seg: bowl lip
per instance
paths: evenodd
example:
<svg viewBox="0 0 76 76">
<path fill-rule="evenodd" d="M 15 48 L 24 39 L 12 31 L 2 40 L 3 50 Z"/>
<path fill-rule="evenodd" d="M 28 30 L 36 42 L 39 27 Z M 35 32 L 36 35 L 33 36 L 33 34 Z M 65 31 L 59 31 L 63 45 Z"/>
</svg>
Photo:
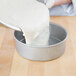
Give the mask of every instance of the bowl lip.
<svg viewBox="0 0 76 76">
<path fill-rule="evenodd" d="M 14 36 L 15 40 L 21 43 L 21 44 L 27 46 L 25 47 L 37 48 L 45 48 L 54 47 L 63 43 L 67 40 L 68 36 L 68 32 L 67 31 L 64 27 L 59 24 L 53 23 L 55 22 L 50 22 L 50 26 L 51 24 L 57 26 L 61 28 L 65 31 L 66 35 L 66 37 L 61 41 L 55 44 L 51 45 L 44 46 L 40 45 L 39 47 L 39 45 L 37 46 L 26 44 L 21 42 L 16 38 L 15 34 L 16 30 L 14 32 Z"/>
</svg>

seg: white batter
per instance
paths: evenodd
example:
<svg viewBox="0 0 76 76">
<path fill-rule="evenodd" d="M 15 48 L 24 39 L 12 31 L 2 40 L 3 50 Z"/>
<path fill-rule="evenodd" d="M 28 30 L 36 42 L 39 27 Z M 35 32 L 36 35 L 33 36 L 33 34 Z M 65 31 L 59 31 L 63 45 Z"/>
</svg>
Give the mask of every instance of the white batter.
<svg viewBox="0 0 76 76">
<path fill-rule="evenodd" d="M 42 45 L 46 45 L 48 43 L 49 33 L 49 11 L 47 7 L 43 4 L 35 0 L 8 0 L 4 1 L 6 0 L 1 0 L 2 2 L 3 5 L 4 3 L 4 7 L 5 9 L 1 9 L 3 7 L 0 7 L 1 11 L 2 10 L 2 12 L 0 12 L 0 16 L 3 20 L 4 22 L 9 23 L 9 24 L 14 26 L 17 27 L 21 28 L 23 32 L 26 39 L 26 43 L 29 44 L 38 44 L 38 43 Z M 6 12 L 6 16 L 5 14 L 4 12 Z M 1 15 L 2 13 L 2 17 Z M 4 17 L 3 15 L 4 13 Z"/>
<path fill-rule="evenodd" d="M 26 43 L 29 44 L 30 44 L 34 45 L 32 44 L 37 45 L 35 44 L 40 45 L 47 45 L 48 41 L 49 34 L 48 29 L 49 31 L 49 11 L 47 7 L 43 4 L 39 2 L 38 2 L 35 0 L 31 0 L 30 5 L 25 6 L 28 7 L 28 9 L 27 7 L 25 14 L 27 12 L 26 16 L 25 17 L 27 18 L 24 18 L 24 21 L 23 20 L 22 18 L 21 20 L 22 15 L 20 18 L 19 22 L 20 21 L 22 21 L 24 22 L 21 23 L 26 23 L 21 25 L 23 26 L 20 25 L 21 28 L 24 33 L 24 35 L 26 39 Z M 43 29 L 48 28 L 47 30 L 47 34 L 46 31 Z M 44 35 L 43 33 L 44 30 Z"/>
<path fill-rule="evenodd" d="M 42 32 L 47 26 L 49 30 L 49 11 L 47 7 L 43 4 L 39 2 L 35 1 L 37 0 L 18 0 L 18 4 L 19 5 L 15 5 L 9 4 L 15 9 L 15 13 L 13 13 L 12 17 L 13 17 L 16 22 L 17 22 L 19 26 L 22 30 L 26 39 L 26 43 L 29 44 L 33 44 L 31 43 L 38 44 L 38 43 L 41 44 L 46 45 L 47 43 L 47 39 L 48 41 L 49 31 L 47 34 L 48 36 L 45 36 L 46 39 L 44 40 L 44 36 L 41 38 L 39 36 L 40 34 L 43 35 L 43 34 L 40 33 Z M 37 39 L 34 41 L 34 40 L 36 37 Z M 45 41 L 40 42 L 42 41 L 41 40 L 43 40 Z M 12 4 L 14 1 L 15 0 L 13 0 Z M 45 44 L 43 43 L 42 42 L 45 42 Z M 17 6 L 18 8 L 15 7 Z M 20 4 L 19 2 L 20 1 Z M 38 36 L 38 39 L 37 37 Z"/>
</svg>

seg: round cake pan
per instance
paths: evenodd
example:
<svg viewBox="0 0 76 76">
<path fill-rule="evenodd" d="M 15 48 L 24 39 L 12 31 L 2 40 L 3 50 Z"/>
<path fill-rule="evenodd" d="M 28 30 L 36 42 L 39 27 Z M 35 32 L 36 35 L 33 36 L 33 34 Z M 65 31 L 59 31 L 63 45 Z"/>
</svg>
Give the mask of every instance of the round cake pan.
<svg viewBox="0 0 76 76">
<path fill-rule="evenodd" d="M 27 45 L 25 40 L 23 36 L 23 33 L 19 31 L 15 31 L 14 33 L 16 44 L 16 48 L 19 54 L 23 57 L 30 60 L 41 61 L 46 61 L 58 58 L 59 57 L 64 53 L 66 44 L 67 36 L 68 35 L 66 30 L 61 26 L 57 24 L 53 23 L 50 22 L 49 31 L 50 29 L 49 43 L 49 45 L 47 46 L 37 46 Z"/>
</svg>

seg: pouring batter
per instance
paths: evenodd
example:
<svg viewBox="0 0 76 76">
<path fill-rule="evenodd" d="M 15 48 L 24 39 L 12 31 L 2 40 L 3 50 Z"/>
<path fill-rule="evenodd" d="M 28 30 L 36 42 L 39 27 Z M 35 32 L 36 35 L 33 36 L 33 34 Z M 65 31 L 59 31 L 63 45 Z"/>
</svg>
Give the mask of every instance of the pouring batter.
<svg viewBox="0 0 76 76">
<path fill-rule="evenodd" d="M 25 36 L 26 40 L 26 44 L 32 44 L 33 42 L 33 40 L 36 45 L 37 44 L 36 42 L 37 40 L 35 42 L 34 40 L 38 35 L 39 37 L 39 35 L 41 32 L 42 31 L 46 28 L 48 27 L 48 31 L 49 29 L 49 13 L 48 9 L 44 4 L 40 3 L 35 0 L 30 0 L 32 1 L 28 0 L 24 0 L 24 4 L 20 4 L 22 3 L 21 2 L 23 3 L 22 0 L 21 0 L 19 7 L 19 11 L 18 9 L 16 9 L 14 14 L 12 15 L 14 19 L 15 19 L 18 24 L 19 22 L 19 26 L 22 30 L 24 34 L 23 35 Z M 45 40 L 49 40 L 48 39 L 48 38 L 47 36 Z M 49 31 L 47 34 L 49 35 Z M 39 43 L 42 41 L 40 40 L 41 41 L 37 43 Z M 45 44 L 48 42 L 46 41 L 45 41 L 46 43 Z M 23 5 L 23 7 L 21 6 Z M 20 12 L 21 11 L 23 12 Z"/>
<path fill-rule="evenodd" d="M 49 11 L 47 7 L 43 4 L 35 0 L 8 0 L 8 3 L 4 0 L 1 1 L 3 2 L 5 6 L 3 7 L 6 8 L 1 10 L 4 11 L 4 12 L 9 10 L 9 12 L 5 12 L 8 14 L 4 15 L 4 17 L 2 15 L 1 20 L 2 18 L 2 17 L 5 18 L 4 20 L 3 18 L 3 21 L 7 23 L 8 22 L 13 26 L 21 28 L 24 34 L 22 35 L 24 35 L 26 39 L 26 43 L 29 44 L 33 44 L 31 43 L 38 44 L 38 43 L 46 45 L 48 41 L 49 35 Z M 2 11 L 0 14 L 4 14 Z M 45 40 L 42 40 L 43 38 Z M 43 33 L 44 31 L 44 35 Z M 41 40 L 39 40 L 40 38 Z M 48 30 L 45 30 L 46 29 Z"/>
</svg>

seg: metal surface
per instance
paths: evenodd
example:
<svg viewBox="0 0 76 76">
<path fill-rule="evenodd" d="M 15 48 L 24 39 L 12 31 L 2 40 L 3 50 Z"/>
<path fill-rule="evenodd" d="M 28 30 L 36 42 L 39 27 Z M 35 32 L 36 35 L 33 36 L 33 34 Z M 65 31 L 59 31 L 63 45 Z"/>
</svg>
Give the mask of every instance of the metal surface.
<svg viewBox="0 0 76 76">
<path fill-rule="evenodd" d="M 0 23 L 7 27 L 8 27 L 14 30 L 21 31 L 21 29 L 17 27 L 13 26 L 8 23 L 8 24 L 4 22 L 1 20 L 0 19 Z"/>
<path fill-rule="evenodd" d="M 65 29 L 62 27 L 54 23 L 50 23 L 50 28 L 49 26 L 50 31 L 49 44 L 48 46 L 35 46 L 27 45 L 25 44 L 25 40 L 22 34 L 22 32 L 16 31 L 14 33 L 16 42 L 16 46 L 17 50 L 22 57 L 23 55 L 23 57 L 31 60 L 42 61 L 46 61 L 54 59 L 59 57 L 64 53 L 65 49 L 65 45 L 67 37 L 67 33 Z"/>
</svg>

